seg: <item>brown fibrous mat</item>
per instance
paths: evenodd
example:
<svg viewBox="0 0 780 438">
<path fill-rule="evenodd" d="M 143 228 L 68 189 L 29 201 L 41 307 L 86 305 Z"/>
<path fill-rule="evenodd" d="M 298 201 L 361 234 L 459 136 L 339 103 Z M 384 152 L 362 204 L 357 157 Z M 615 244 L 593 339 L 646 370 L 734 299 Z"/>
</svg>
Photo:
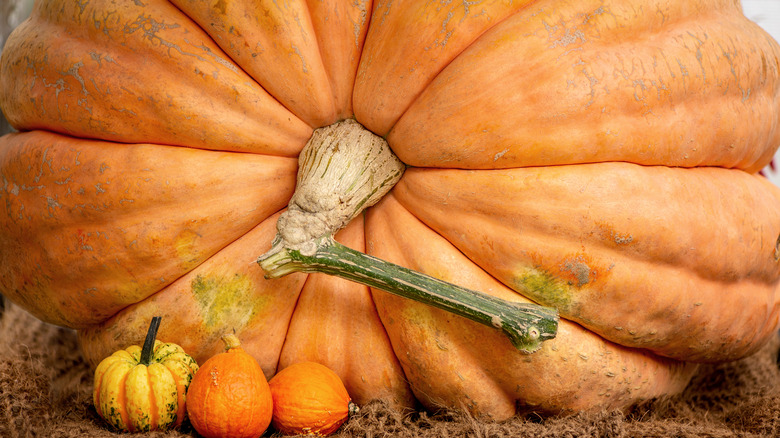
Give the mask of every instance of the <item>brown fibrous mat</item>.
<svg viewBox="0 0 780 438">
<path fill-rule="evenodd" d="M 653 400 L 624 412 L 583 413 L 559 417 L 528 415 L 501 422 L 493 422 L 474 418 L 462 413 L 399 412 L 377 402 L 360 407 L 361 411 L 336 433 L 336 437 L 646 437 L 780 437 L 780 370 L 777 362 L 780 339 L 775 338 L 756 355 L 736 362 L 704 366 L 682 395 L 663 400 Z M 81 358 L 75 332 L 43 323 L 7 301 L 0 309 L 0 437 L 112 437 L 128 435 L 109 429 L 93 408 L 91 397 L 93 372 Z M 179 430 L 139 434 L 151 437 L 198 437 L 186 420 Z M 276 436 L 272 429 L 265 436 Z"/>
</svg>

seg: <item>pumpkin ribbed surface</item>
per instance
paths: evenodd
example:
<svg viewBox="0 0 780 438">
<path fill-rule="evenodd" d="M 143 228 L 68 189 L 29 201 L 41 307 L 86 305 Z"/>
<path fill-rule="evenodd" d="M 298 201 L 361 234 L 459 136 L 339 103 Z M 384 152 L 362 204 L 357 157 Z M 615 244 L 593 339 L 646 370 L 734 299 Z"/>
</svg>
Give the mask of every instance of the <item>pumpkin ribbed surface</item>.
<svg viewBox="0 0 780 438">
<path fill-rule="evenodd" d="M 37 2 L 32 17 L 9 37 L 0 60 L 0 107 L 17 132 L 0 139 L 0 291 L 45 321 L 78 329 L 86 359 L 93 363 L 140 336 L 150 315 L 162 315 L 167 322 L 161 334 L 202 361 L 222 351 L 219 335 L 234 331 L 268 378 L 292 363 L 315 360 L 334 370 L 359 405 L 379 397 L 398 407 L 449 406 L 500 419 L 528 409 L 551 412 L 622 407 L 683 390 L 699 363 L 735 360 L 757 351 L 778 327 L 780 191 L 756 173 L 769 162 L 780 142 L 780 47 L 730 0 L 560 0 L 468 3 L 239 0 L 215 3 L 197 0 L 79 3 L 58 1 Z M 318 273 L 268 279 L 253 260 L 273 246 L 277 220 L 295 191 L 298 155 L 316 129 L 350 118 L 382 138 L 408 168 L 390 193 L 335 236 L 344 245 L 419 272 L 513 302 L 536 302 L 556 309 L 561 317 L 557 336 L 531 355 L 521 353 L 499 332 L 441 310 Z"/>
</svg>

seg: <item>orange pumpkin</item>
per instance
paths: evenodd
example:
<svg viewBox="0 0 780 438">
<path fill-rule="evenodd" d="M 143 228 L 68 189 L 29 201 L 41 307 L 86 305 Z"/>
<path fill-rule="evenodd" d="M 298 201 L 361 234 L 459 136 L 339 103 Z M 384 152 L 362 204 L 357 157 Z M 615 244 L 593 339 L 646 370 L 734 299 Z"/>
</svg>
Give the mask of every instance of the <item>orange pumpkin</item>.
<svg viewBox="0 0 780 438">
<path fill-rule="evenodd" d="M 561 0 L 471 3 L 314 1 L 167 1 L 78 3 L 57 0 L 37 3 L 32 17 L 7 40 L 0 62 L 0 105 L 9 122 L 21 131 L 1 139 L 0 286 L 4 295 L 46 321 L 78 329 L 86 358 L 93 363 L 146 330 L 141 322 L 158 313 L 169 321 L 161 335 L 178 343 L 200 361 L 220 351 L 219 334 L 234 330 L 268 377 L 292 363 L 311 359 L 334 369 L 359 405 L 377 397 L 398 406 L 448 406 L 502 419 L 526 410 L 554 412 L 619 408 L 684 389 L 698 363 L 739 359 L 758 350 L 778 327 L 780 192 L 756 172 L 769 162 L 780 142 L 780 47 L 730 0 Z M 330 227 L 322 227 L 324 248 L 355 257 L 349 263 L 371 270 L 380 263 L 359 258 L 362 252 L 407 268 L 396 289 L 443 280 L 461 287 L 454 295 L 496 305 L 477 322 L 387 292 L 388 278 L 367 286 L 306 271 L 274 278 L 252 262 L 263 253 L 266 268 L 285 257 L 305 271 L 316 269 L 289 258 L 296 253 L 317 258 L 318 244 L 305 238 L 298 249 L 273 246 L 295 240 L 296 233 L 275 241 L 281 211 L 301 210 L 337 188 L 315 182 L 285 210 L 295 191 L 299 155 L 315 130 L 351 119 L 387 143 L 405 171 L 391 191 L 363 214 L 353 211 L 326 224 L 346 225 L 335 238 L 353 253 L 329 242 Z M 520 307 L 539 310 L 531 301 L 561 314 L 556 333 L 554 314 L 529 319 L 515 344 L 497 329 Z M 317 163 L 353 164 L 329 182 L 348 192 L 369 160 L 359 156 Z M 324 196 L 319 207 L 338 210 L 339 200 Z"/>
<path fill-rule="evenodd" d="M 325 366 L 314 362 L 299 362 L 284 368 L 269 381 L 270 390 L 273 398 L 273 413 L 272 424 L 275 429 L 287 435 L 311 434 L 321 436 L 333 433 L 352 416 L 360 410 L 352 401 L 343 383 L 337 374 Z"/>
<path fill-rule="evenodd" d="M 270 424 L 273 412 L 270 388 L 261 367 L 254 358 L 244 351 L 238 338 L 232 334 L 222 336 L 225 347 L 225 351 L 209 358 L 201 367 L 192 380 L 188 394 L 187 412 L 191 423 L 200 436 L 207 438 L 254 438 L 263 434 Z"/>
</svg>

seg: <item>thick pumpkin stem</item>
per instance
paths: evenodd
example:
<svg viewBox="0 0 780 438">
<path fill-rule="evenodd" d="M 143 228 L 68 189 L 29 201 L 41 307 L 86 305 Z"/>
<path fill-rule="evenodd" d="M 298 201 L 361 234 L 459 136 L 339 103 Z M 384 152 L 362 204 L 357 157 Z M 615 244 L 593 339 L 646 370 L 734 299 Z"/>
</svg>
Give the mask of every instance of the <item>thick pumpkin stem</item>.
<svg viewBox="0 0 780 438">
<path fill-rule="evenodd" d="M 406 167 L 390 149 L 385 140 L 367 130 L 351 118 L 316 130 L 300 154 L 296 188 L 287 209 L 280 217 L 277 224 L 277 235 L 272 249 L 264 257 L 284 248 L 296 249 L 305 254 L 311 254 L 315 251 L 317 238 L 331 234 L 345 226 L 366 208 L 378 202 L 400 179 Z"/>
<path fill-rule="evenodd" d="M 295 249 L 281 251 L 259 262 L 270 278 L 282 276 L 293 272 L 322 273 L 336 276 L 363 284 L 442 309 L 494 328 L 500 329 L 508 336 L 515 347 L 526 352 L 532 352 L 538 349 L 543 341 L 554 338 L 557 331 L 558 315 L 554 309 L 533 304 L 515 303 L 455 285 L 354 250 L 340 244 L 328 236 L 318 240 L 318 247 L 313 255 L 305 255 Z"/>
<path fill-rule="evenodd" d="M 153 356 L 156 337 L 161 321 L 161 316 L 155 316 L 151 320 L 141 352 L 139 363 L 146 366 L 150 365 Z"/>
<path fill-rule="evenodd" d="M 537 350 L 543 341 L 554 338 L 557 331 L 558 317 L 557 310 L 533 304 L 514 303 L 452 284 L 345 247 L 334 240 L 333 235 L 369 206 L 379 201 L 400 179 L 405 168 L 382 138 L 368 131 L 354 120 L 347 120 L 316 131 L 300 155 L 297 187 L 287 209 L 277 222 L 277 234 L 270 251 L 258 258 L 258 264 L 265 270 L 267 278 L 276 278 L 293 272 L 326 273 L 360 283 L 439 308 L 503 331 L 520 351 L 530 352 Z"/>
</svg>

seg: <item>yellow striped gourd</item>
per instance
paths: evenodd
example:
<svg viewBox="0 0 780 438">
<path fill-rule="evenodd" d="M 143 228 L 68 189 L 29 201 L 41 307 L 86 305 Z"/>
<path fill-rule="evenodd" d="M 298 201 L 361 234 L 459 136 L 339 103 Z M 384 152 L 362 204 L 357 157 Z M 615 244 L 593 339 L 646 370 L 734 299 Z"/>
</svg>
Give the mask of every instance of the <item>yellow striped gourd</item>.
<svg viewBox="0 0 780 438">
<path fill-rule="evenodd" d="M 94 379 L 93 400 L 97 413 L 115 428 L 123 431 L 134 432 L 171 429 L 179 426 L 183 420 L 186 413 L 185 400 L 187 390 L 194 374 L 198 369 L 197 362 L 177 344 L 165 343 L 155 339 L 161 317 L 154 317 L 147 333 L 143 348 L 136 345 L 115 352 L 101 361 L 96 369 Z"/>
</svg>

